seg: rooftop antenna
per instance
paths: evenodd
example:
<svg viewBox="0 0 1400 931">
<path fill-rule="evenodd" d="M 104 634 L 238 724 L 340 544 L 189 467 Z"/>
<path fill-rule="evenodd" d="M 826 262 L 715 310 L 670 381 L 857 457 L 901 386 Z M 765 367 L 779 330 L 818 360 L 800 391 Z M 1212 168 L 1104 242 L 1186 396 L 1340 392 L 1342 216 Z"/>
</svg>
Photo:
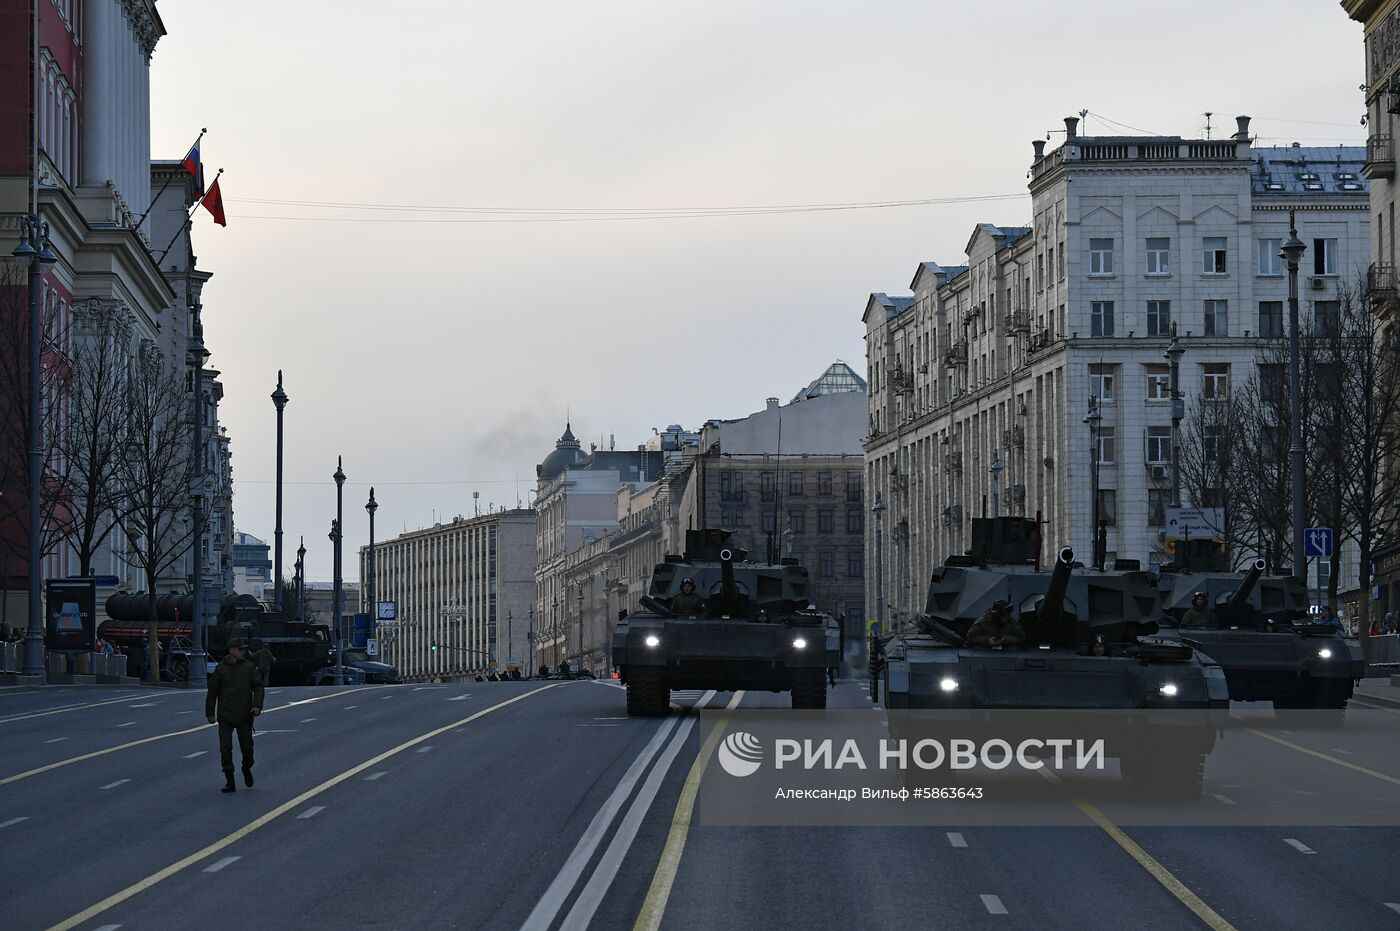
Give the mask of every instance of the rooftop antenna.
<svg viewBox="0 0 1400 931">
<path fill-rule="evenodd" d="M 473 491 L 472 494 L 474 510 L 474 517 L 480 517 L 479 500 L 479 491 Z"/>
<path fill-rule="evenodd" d="M 1210 111 L 1206 111 L 1204 114 L 1206 121 L 1205 131 L 1207 140 L 1211 140 L 1212 128 L 1211 120 L 1214 113 Z"/>
<path fill-rule="evenodd" d="M 1083 135 L 1088 135 L 1087 128 L 1087 119 L 1089 112 L 1087 108 L 1079 110 L 1079 115 L 1084 127 Z"/>
</svg>

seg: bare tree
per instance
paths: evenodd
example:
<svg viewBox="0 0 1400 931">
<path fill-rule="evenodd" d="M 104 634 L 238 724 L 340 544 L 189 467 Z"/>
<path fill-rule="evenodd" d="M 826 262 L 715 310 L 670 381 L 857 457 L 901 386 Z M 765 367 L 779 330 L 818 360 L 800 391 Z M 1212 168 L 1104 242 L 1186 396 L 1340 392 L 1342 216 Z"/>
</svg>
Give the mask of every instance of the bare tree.
<svg viewBox="0 0 1400 931">
<path fill-rule="evenodd" d="M 1256 542 L 1250 532 L 1245 503 L 1251 494 L 1243 466 L 1250 454 L 1249 444 L 1250 412 L 1238 392 L 1227 385 L 1221 390 L 1213 388 L 1211 397 L 1197 397 L 1189 407 L 1181 429 L 1180 463 L 1183 499 L 1195 507 L 1220 509 L 1223 517 L 1219 526 L 1211 527 L 1232 552 L 1241 547 L 1253 548 Z"/>
<path fill-rule="evenodd" d="M 1335 606 L 1340 578 L 1340 560 L 1343 541 L 1353 535 L 1344 493 L 1350 466 L 1347 447 L 1346 396 L 1349 390 L 1347 368 L 1351 361 L 1342 309 L 1343 301 L 1315 301 L 1311 331 L 1302 339 L 1302 368 L 1310 402 L 1304 415 L 1307 510 L 1313 520 L 1304 522 L 1305 526 L 1315 523 L 1333 528 L 1335 541 L 1329 567 L 1326 602 Z M 1355 303 L 1349 299 L 1344 302 L 1350 307 Z"/>
<path fill-rule="evenodd" d="M 123 453 L 131 358 L 127 343 L 129 337 L 118 307 L 106 306 L 95 299 L 74 309 L 77 316 L 74 351 L 68 384 L 69 420 L 58 443 L 69 468 L 70 505 L 66 530 L 69 541 L 78 558 L 80 575 L 92 575 L 93 556 L 122 520 L 129 500 L 122 486 L 121 457 Z"/>
<path fill-rule="evenodd" d="M 123 448 L 118 456 L 118 479 L 125 493 L 123 528 L 129 544 L 126 560 L 143 571 L 148 599 L 148 681 L 159 681 L 156 588 L 158 577 L 186 553 L 195 530 L 189 511 L 194 470 L 190 434 L 191 398 L 183 372 L 165 369 L 160 353 L 152 345 L 143 346 L 131 368 L 130 386 L 124 411 Z"/>
</svg>

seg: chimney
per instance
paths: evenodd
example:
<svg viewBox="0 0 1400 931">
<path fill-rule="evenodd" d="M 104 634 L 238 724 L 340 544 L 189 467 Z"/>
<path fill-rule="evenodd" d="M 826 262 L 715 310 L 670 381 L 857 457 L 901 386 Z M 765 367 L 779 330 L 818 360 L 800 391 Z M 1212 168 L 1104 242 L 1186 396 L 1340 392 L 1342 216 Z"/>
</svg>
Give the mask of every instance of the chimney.
<svg viewBox="0 0 1400 931">
<path fill-rule="evenodd" d="M 1034 153 L 1034 161 L 1037 162 L 1043 159 L 1044 156 L 1045 140 L 1036 139 L 1032 142 Z"/>
<path fill-rule="evenodd" d="M 1249 137 L 1249 126 L 1251 118 L 1246 115 L 1241 115 L 1236 117 L 1237 127 L 1237 131 L 1234 138 L 1239 141 L 1248 141 Z"/>
<path fill-rule="evenodd" d="M 775 397 L 770 397 L 766 399 L 766 411 L 775 411 L 779 406 L 779 399 Z"/>
<path fill-rule="evenodd" d="M 1075 140 L 1077 137 L 1077 127 L 1079 120 L 1077 117 L 1066 117 L 1064 121 L 1066 132 L 1066 142 Z"/>
</svg>

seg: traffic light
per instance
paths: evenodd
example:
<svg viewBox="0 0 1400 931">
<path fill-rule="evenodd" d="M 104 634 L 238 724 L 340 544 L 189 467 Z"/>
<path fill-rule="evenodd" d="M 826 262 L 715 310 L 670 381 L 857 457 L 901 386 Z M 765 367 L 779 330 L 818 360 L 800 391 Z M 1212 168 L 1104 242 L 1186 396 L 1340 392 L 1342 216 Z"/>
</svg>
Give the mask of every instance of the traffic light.
<svg viewBox="0 0 1400 931">
<path fill-rule="evenodd" d="M 434 652 L 437 651 L 438 647 L 437 643 L 434 640 L 430 645 L 430 650 Z"/>
</svg>

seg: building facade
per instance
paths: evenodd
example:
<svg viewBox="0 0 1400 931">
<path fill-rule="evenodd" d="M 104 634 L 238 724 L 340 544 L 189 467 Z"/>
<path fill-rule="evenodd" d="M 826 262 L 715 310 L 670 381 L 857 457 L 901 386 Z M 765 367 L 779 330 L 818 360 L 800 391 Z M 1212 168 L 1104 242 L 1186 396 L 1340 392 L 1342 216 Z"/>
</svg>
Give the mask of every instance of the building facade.
<svg viewBox="0 0 1400 931">
<path fill-rule="evenodd" d="M 1079 137 L 1076 119 L 1066 119 L 1065 144 L 1049 154 L 1036 142 L 1031 171 L 1032 221 L 1025 227 L 976 226 L 958 266 L 918 265 L 908 297 L 871 296 L 864 313 L 870 381 L 866 479 L 882 519 L 867 523 L 867 583 L 883 593 L 886 620 L 897 628 L 921 611 L 931 570 L 970 545 L 970 518 L 1001 513 L 1041 518 L 1047 546 L 1071 545 L 1088 561 L 1093 550 L 1094 464 L 1098 469 L 1097 512 L 1106 533 L 1106 559 L 1138 559 L 1144 567 L 1169 560 L 1165 515 L 1170 500 L 1173 424 L 1166 353 L 1175 326 L 1181 348 L 1179 385 L 1187 408 L 1222 399 L 1245 384 L 1270 381 L 1262 371 L 1283 341 L 1287 283 L 1278 254 L 1293 209 L 1308 246 L 1300 315 L 1308 327 L 1334 312 L 1341 291 L 1364 275 L 1368 261 L 1368 202 L 1360 148 L 1252 148 L 1244 116 L 1234 137 L 1214 140 L 1171 137 Z M 1198 504 L 1211 490 L 1182 488 L 1183 505 Z M 1093 439 L 1087 422 L 1092 397 L 1096 415 Z M 1342 572 L 1355 578 L 1354 552 Z"/>
<path fill-rule="evenodd" d="M 509 509 L 451 521 L 375 544 L 375 599 L 397 603 L 397 625 L 384 632 L 383 657 L 405 677 L 418 680 L 468 675 L 491 668 L 516 667 L 528 672 L 535 589 L 536 512 L 528 509 Z M 368 546 L 360 548 L 360 578 L 369 578 Z M 347 604 L 360 603 L 347 597 Z"/>
<path fill-rule="evenodd" d="M 274 583 L 273 566 L 270 556 L 270 544 L 248 533 L 238 531 L 233 534 L 231 554 L 234 593 L 251 595 L 261 602 L 272 602 L 270 593 Z"/>
</svg>

